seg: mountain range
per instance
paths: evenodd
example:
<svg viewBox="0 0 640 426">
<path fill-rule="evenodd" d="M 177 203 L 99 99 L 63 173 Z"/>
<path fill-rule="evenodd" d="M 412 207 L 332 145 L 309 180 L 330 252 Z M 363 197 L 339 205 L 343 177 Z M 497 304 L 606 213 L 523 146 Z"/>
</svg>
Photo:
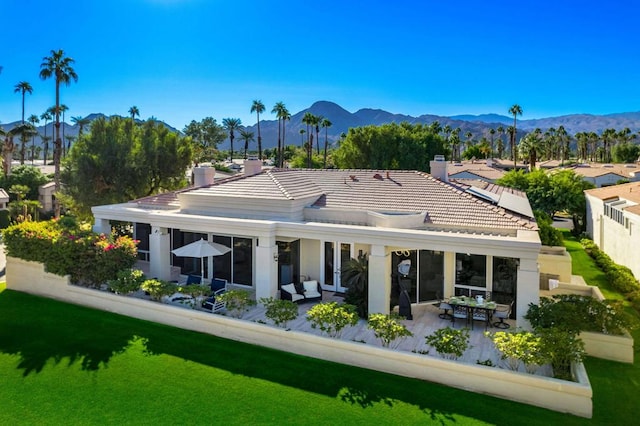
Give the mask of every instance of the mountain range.
<svg viewBox="0 0 640 426">
<path fill-rule="evenodd" d="M 343 133 L 347 133 L 349 128 L 370 125 L 380 125 L 393 122 L 398 123 L 402 122 L 428 124 L 437 121 L 443 126 L 448 125 L 452 128 L 461 128 L 461 139 L 465 140 L 465 133 L 471 132 L 475 140 L 487 135 L 490 129 L 505 128 L 513 124 L 513 117 L 496 114 L 441 116 L 426 114 L 416 117 L 403 114 L 395 114 L 379 109 L 364 108 L 352 113 L 335 103 L 327 101 L 317 101 L 308 108 L 293 114 L 286 124 L 286 132 L 283 139 L 285 144 L 300 145 L 307 134 L 300 134 L 301 129 L 306 132 L 307 126 L 301 121 L 306 112 L 329 119 L 333 125 L 327 129 L 327 137 L 330 143 L 337 141 Z M 576 114 L 538 119 L 517 120 L 518 138 L 537 127 L 544 131 L 549 128 L 563 126 L 570 135 L 583 131 L 600 133 L 607 128 L 613 128 L 617 130 L 628 128 L 633 132 L 640 132 L 640 112 L 627 112 L 603 115 Z M 264 120 L 260 121 L 263 148 L 272 148 L 277 146 L 278 130 L 278 120 Z M 80 127 L 65 123 L 65 135 L 77 136 Z M 245 127 L 257 137 L 257 128 L 254 124 Z M 47 135 L 53 135 L 53 123 L 47 123 Z M 7 131 L 20 122 L 14 122 L 2 125 Z M 320 142 L 324 143 L 325 129 L 321 127 L 319 136 Z M 90 120 L 106 115 L 99 113 L 87 115 Z M 239 151 L 241 143 L 237 137 L 233 148 Z M 222 149 L 229 149 L 228 139 L 218 147 Z M 39 133 L 44 134 L 44 126 L 38 126 Z M 163 122 L 172 131 L 179 130 Z M 36 144 L 41 145 L 40 138 L 36 137 Z"/>
</svg>

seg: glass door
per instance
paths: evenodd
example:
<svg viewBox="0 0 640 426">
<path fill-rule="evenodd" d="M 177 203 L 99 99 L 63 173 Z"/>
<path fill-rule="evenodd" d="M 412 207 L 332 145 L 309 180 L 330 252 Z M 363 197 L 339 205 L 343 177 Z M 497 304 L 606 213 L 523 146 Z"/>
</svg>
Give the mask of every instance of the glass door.
<svg viewBox="0 0 640 426">
<path fill-rule="evenodd" d="M 354 247 L 352 243 L 334 242 L 326 241 L 324 244 L 322 255 L 323 268 L 322 287 L 326 290 L 332 290 L 338 292 L 346 292 L 347 288 L 344 284 L 342 278 L 342 266 L 348 262 L 354 255 Z"/>
</svg>

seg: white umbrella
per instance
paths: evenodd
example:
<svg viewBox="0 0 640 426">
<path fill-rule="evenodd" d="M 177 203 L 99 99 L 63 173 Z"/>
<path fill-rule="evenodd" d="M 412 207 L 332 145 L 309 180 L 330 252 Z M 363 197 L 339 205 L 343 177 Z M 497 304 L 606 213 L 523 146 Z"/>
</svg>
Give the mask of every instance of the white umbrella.
<svg viewBox="0 0 640 426">
<path fill-rule="evenodd" d="M 199 258 L 201 259 L 201 269 L 204 273 L 204 258 L 206 257 L 223 255 L 231 251 L 230 247 L 220 244 L 206 241 L 202 239 L 173 250 L 171 252 L 177 256 Z"/>
</svg>

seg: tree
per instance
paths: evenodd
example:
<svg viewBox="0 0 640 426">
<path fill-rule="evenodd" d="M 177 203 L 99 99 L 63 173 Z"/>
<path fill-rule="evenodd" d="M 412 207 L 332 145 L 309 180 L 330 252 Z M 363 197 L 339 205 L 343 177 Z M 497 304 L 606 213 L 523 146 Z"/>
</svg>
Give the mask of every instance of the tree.
<svg viewBox="0 0 640 426">
<path fill-rule="evenodd" d="M 135 117 L 138 116 L 139 118 L 140 114 L 138 107 L 134 105 L 135 106 L 130 107 L 128 111 L 130 116 L 131 116 L 132 121 L 135 121 Z"/>
<path fill-rule="evenodd" d="M 218 124 L 214 118 L 210 117 L 206 117 L 199 122 L 192 120 L 183 130 L 184 134 L 191 137 L 194 145 L 194 161 L 196 166 L 201 162 L 209 160 L 213 158 L 217 147 L 226 137 L 223 127 Z"/>
<path fill-rule="evenodd" d="M 3 132 L 5 139 L 2 149 L 3 171 L 5 177 L 11 175 L 12 163 L 15 146 L 13 139 L 16 135 L 20 135 L 25 140 L 35 132 L 35 128 L 29 123 L 24 123 L 16 126 L 7 132 Z"/>
<path fill-rule="evenodd" d="M 307 132 L 303 129 L 301 129 L 300 128 L 299 133 L 301 136 L 301 147 L 304 147 L 304 134 Z"/>
<path fill-rule="evenodd" d="M 230 146 L 230 161 L 233 162 L 233 143 L 235 136 L 233 132 L 240 129 L 241 123 L 241 119 L 237 118 L 223 118 L 223 127 L 229 132 Z"/>
<path fill-rule="evenodd" d="M 240 139 L 244 141 L 244 158 L 246 161 L 247 157 L 247 152 L 249 143 L 254 141 L 254 133 L 246 130 L 247 129 L 240 129 Z"/>
<path fill-rule="evenodd" d="M 498 126 L 496 130 L 499 136 L 499 138 L 497 146 L 498 158 L 502 158 L 504 146 L 504 142 L 502 138 L 502 137 L 505 133 L 505 130 L 503 126 Z"/>
<path fill-rule="evenodd" d="M 494 149 L 494 139 L 496 131 L 496 130 L 492 128 L 491 127 L 489 131 L 490 137 L 490 156 L 493 157 Z"/>
<path fill-rule="evenodd" d="M 52 116 L 51 112 L 48 110 L 46 111 L 40 115 L 40 120 L 41 118 L 44 122 L 44 135 L 42 139 L 44 146 L 44 150 L 43 165 L 46 165 L 47 156 L 48 152 L 48 143 L 51 138 L 47 136 L 47 122 L 51 120 Z"/>
<path fill-rule="evenodd" d="M 392 123 L 379 126 L 367 126 L 349 129 L 347 136 L 341 143 L 339 148 L 335 150 L 332 157 L 337 167 L 341 168 L 382 169 L 401 169 L 429 171 L 429 163 L 436 154 L 448 153 L 443 138 L 438 134 L 432 133 L 428 126 L 420 124 L 410 124 L 405 122 L 400 124 Z"/>
<path fill-rule="evenodd" d="M 32 94 L 33 89 L 29 82 L 22 81 L 14 86 L 14 93 L 21 93 L 22 103 L 22 109 L 21 122 L 24 126 L 25 122 L 25 97 L 26 93 Z M 21 151 L 20 149 L 21 159 L 20 157 L 21 164 L 24 164 L 25 149 L 26 143 L 26 138 L 24 134 L 22 134 L 21 141 Z"/>
<path fill-rule="evenodd" d="M 514 169 L 517 168 L 517 161 L 516 154 L 515 145 L 517 134 L 516 120 L 517 116 L 523 114 L 522 108 L 518 104 L 514 104 L 509 108 L 508 112 L 514 116 L 513 132 L 511 134 L 511 152 L 514 163 Z"/>
<path fill-rule="evenodd" d="M 536 165 L 538 152 L 542 149 L 541 129 L 535 129 L 534 132 L 529 133 L 521 140 L 519 148 L 520 154 L 523 157 L 528 158 L 529 162 L 529 169 L 530 171 L 534 170 Z"/>
<path fill-rule="evenodd" d="M 62 157 L 66 157 L 66 152 L 65 148 L 64 141 L 66 138 L 65 131 L 66 127 L 65 116 L 66 112 L 69 109 L 67 105 L 63 104 L 61 104 L 59 108 L 62 114 L 62 124 L 61 122 L 62 128 L 62 142 L 63 140 L 62 147 Z"/>
<path fill-rule="evenodd" d="M 615 129 L 609 128 L 602 131 L 601 138 L 603 142 L 604 152 L 604 157 L 603 162 L 611 162 L 611 146 L 615 139 L 616 133 Z"/>
<path fill-rule="evenodd" d="M 327 164 L 327 160 L 328 138 L 328 128 L 332 126 L 332 125 L 331 121 L 326 118 L 322 118 L 321 126 L 325 129 L 325 138 L 324 151 L 323 168 L 326 168 Z"/>
<path fill-rule="evenodd" d="M 320 154 L 319 141 L 319 134 L 320 124 L 323 118 L 324 117 L 318 116 L 314 116 L 313 121 L 313 125 L 315 126 L 316 140 L 316 148 L 318 156 Z"/>
<path fill-rule="evenodd" d="M 278 142 L 277 146 L 276 167 L 282 167 L 282 151 L 283 147 L 282 134 L 282 128 L 284 127 L 281 123 L 288 112 L 284 103 L 279 100 L 274 106 L 271 112 L 275 114 L 278 121 Z"/>
<path fill-rule="evenodd" d="M 307 111 L 304 115 L 302 119 L 302 123 L 306 124 L 307 128 L 306 130 L 307 136 L 307 142 L 306 146 L 307 156 L 307 167 L 311 169 L 311 158 L 313 150 L 313 136 L 310 130 L 310 126 L 313 124 L 315 116 L 310 112 Z"/>
<path fill-rule="evenodd" d="M 67 145 L 66 150 L 67 154 L 70 150 L 72 144 L 76 139 L 76 137 L 72 135 L 66 135 L 65 138 L 67 141 Z"/>
<path fill-rule="evenodd" d="M 71 121 L 76 125 L 79 127 L 78 136 L 78 138 L 81 138 L 83 133 L 84 127 L 90 124 L 90 120 L 87 118 L 83 118 L 79 116 L 75 116 L 77 117 L 71 117 Z"/>
<path fill-rule="evenodd" d="M 71 202 L 72 211 L 79 215 L 85 217 L 90 214 L 90 208 L 95 205 L 119 203 L 157 193 L 181 188 L 186 186 L 185 171 L 191 163 L 192 153 L 191 139 L 170 131 L 160 123 L 149 120 L 143 122 L 141 126 L 134 126 L 131 120 L 117 117 L 107 120 L 100 118 L 93 121 L 90 132 L 76 142 L 70 151 L 64 172 L 64 194 Z M 131 127 L 131 135 L 127 134 L 126 126 Z"/>
<path fill-rule="evenodd" d="M 31 163 L 34 164 L 35 142 L 35 138 L 38 133 L 36 130 L 32 135 L 31 159 Z M 28 120 L 29 122 L 33 127 L 35 130 L 35 125 L 39 123 L 40 121 L 39 117 L 37 115 L 33 114 L 29 116 Z M 21 153 L 21 156 L 24 157 L 24 153 Z"/>
<path fill-rule="evenodd" d="M 72 66 L 75 61 L 71 57 L 66 57 L 63 50 L 52 51 L 50 57 L 44 57 L 41 65 L 40 78 L 44 80 L 54 77 L 55 81 L 55 95 L 56 99 L 55 120 L 55 124 L 56 134 L 54 144 L 54 174 L 55 192 L 60 191 L 60 157 L 62 145 L 62 141 L 60 137 L 60 83 L 69 86 L 72 80 L 77 82 L 78 77 Z M 54 201 L 55 218 L 60 217 L 60 207 L 57 197 Z"/>
<path fill-rule="evenodd" d="M 629 143 L 631 142 L 623 142 L 615 145 L 612 149 L 612 157 L 614 162 L 619 163 L 633 163 L 639 158 L 640 154 L 640 145 Z"/>
<path fill-rule="evenodd" d="M 260 114 L 265 111 L 265 107 L 261 100 L 254 100 L 252 104 L 250 112 L 252 113 L 255 112 L 257 116 L 257 129 L 258 157 L 261 162 L 262 160 L 262 141 L 260 129 Z"/>
</svg>

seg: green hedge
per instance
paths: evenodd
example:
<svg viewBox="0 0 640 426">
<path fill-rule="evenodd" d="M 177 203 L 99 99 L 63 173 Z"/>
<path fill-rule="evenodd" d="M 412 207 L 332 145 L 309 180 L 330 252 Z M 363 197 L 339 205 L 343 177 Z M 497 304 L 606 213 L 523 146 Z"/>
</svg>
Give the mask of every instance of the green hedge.
<svg viewBox="0 0 640 426">
<path fill-rule="evenodd" d="M 629 268 L 615 263 L 611 259 L 608 255 L 598 248 L 596 244 L 591 239 L 582 239 L 580 242 L 589 256 L 593 258 L 596 264 L 606 275 L 613 288 L 623 294 L 631 303 L 635 310 L 640 311 L 640 284 Z"/>
<path fill-rule="evenodd" d="M 85 227 L 80 227 L 71 220 L 54 220 L 39 222 L 25 222 L 10 226 L 3 231 L 3 235 L 7 255 L 25 260 L 43 263 L 46 271 L 61 276 L 70 275 L 72 282 L 89 286 L 96 286 L 116 277 L 119 270 L 131 268 L 135 264 L 137 255 L 136 242 L 129 237 L 99 234 L 95 234 Z"/>
</svg>

